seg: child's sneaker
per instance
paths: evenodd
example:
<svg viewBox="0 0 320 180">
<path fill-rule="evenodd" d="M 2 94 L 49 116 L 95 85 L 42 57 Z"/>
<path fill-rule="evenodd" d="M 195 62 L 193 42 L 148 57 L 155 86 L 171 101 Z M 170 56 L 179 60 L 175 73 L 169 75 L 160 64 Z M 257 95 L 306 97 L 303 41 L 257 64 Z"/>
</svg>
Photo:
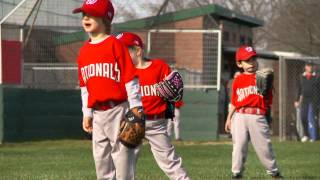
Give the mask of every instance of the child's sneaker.
<svg viewBox="0 0 320 180">
<path fill-rule="evenodd" d="M 242 178 L 242 174 L 238 173 L 232 175 L 232 179 L 241 179 Z"/>
<path fill-rule="evenodd" d="M 303 136 L 301 139 L 301 142 L 305 142 L 309 139 L 308 138 L 307 136 Z"/>
<path fill-rule="evenodd" d="M 283 179 L 283 177 L 280 172 L 275 172 L 277 173 L 271 174 L 271 177 L 274 179 Z"/>
</svg>

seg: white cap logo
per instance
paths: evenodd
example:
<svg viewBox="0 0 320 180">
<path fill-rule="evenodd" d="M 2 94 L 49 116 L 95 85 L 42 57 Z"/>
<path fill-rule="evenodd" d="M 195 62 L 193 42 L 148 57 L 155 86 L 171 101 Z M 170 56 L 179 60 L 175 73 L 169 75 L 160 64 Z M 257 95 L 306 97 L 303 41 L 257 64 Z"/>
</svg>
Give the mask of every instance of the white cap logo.
<svg viewBox="0 0 320 180">
<path fill-rule="evenodd" d="M 253 50 L 253 48 L 251 47 L 247 47 L 245 48 L 247 52 L 252 52 Z"/>
<path fill-rule="evenodd" d="M 89 5 L 95 4 L 97 1 L 98 0 L 86 0 L 86 4 Z"/>
<path fill-rule="evenodd" d="M 121 39 L 123 35 L 123 33 L 120 34 L 116 36 L 117 39 Z"/>
<path fill-rule="evenodd" d="M 139 42 L 136 40 L 135 39 L 134 44 L 135 44 L 139 46 Z"/>
</svg>

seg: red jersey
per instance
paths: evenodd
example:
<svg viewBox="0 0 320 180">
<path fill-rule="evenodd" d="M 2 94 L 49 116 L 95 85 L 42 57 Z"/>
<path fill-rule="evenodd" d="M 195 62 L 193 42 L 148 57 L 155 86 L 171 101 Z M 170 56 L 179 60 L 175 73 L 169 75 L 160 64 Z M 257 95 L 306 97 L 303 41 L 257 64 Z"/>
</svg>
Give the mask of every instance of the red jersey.
<svg viewBox="0 0 320 180">
<path fill-rule="evenodd" d="M 155 88 L 156 84 L 163 80 L 171 71 L 171 69 L 163 60 L 157 59 L 153 59 L 155 60 L 151 60 L 151 65 L 144 69 L 137 69 L 137 73 L 139 80 L 141 91 L 142 98 L 142 102 L 145 114 L 150 115 L 154 115 L 159 114 L 165 111 L 167 107 L 166 102 L 164 99 L 159 96 Z"/>
<path fill-rule="evenodd" d="M 272 100 L 272 90 L 269 92 L 268 97 L 268 101 L 265 97 L 258 93 L 258 90 L 256 86 L 256 74 L 241 74 L 233 81 L 232 90 L 232 97 L 231 102 L 233 106 L 237 109 L 241 108 L 242 107 L 254 107 L 259 108 L 265 110 L 270 106 L 271 106 Z"/>
<path fill-rule="evenodd" d="M 181 108 L 184 104 L 184 103 L 181 99 L 179 102 L 178 100 L 175 104 L 176 109 L 177 108 Z"/>
<path fill-rule="evenodd" d="M 117 39 L 113 36 L 110 36 L 98 44 L 90 44 L 90 40 L 84 44 L 84 45 L 80 50 L 77 62 L 78 64 L 78 75 L 80 87 L 86 86 L 88 93 L 88 107 L 92 108 L 96 102 L 102 102 L 111 100 L 114 101 L 123 101 L 127 100 L 127 95 L 126 91 L 125 84 L 133 79 L 135 75 L 135 69 L 128 51 L 122 43 Z"/>
</svg>

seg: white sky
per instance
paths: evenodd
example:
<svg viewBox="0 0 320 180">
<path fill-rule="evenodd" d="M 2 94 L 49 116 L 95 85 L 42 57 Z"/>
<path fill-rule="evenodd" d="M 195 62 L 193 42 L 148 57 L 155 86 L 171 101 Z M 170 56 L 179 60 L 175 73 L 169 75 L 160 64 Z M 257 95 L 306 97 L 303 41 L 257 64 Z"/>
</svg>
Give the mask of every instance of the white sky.
<svg viewBox="0 0 320 180">
<path fill-rule="evenodd" d="M 151 0 L 153 1 L 147 0 L 114 0 L 112 1 L 115 7 L 116 13 L 114 22 L 120 22 L 125 20 L 121 17 L 121 9 L 132 10 L 137 13 L 139 19 L 140 18 L 141 18 L 153 15 L 156 12 L 150 12 L 148 6 L 152 5 L 153 4 L 159 4 L 159 9 L 160 7 L 160 5 L 165 1 L 163 0 Z"/>
</svg>

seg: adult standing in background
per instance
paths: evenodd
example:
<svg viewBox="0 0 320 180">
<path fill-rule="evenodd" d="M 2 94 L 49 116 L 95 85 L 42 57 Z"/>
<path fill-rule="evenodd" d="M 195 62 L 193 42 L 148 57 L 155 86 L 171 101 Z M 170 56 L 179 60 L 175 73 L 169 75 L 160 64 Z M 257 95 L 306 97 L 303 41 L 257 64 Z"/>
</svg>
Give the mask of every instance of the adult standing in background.
<svg viewBox="0 0 320 180">
<path fill-rule="evenodd" d="M 296 100 L 294 104 L 297 109 L 299 107 L 301 111 L 301 118 L 304 131 L 304 135 L 301 139 L 302 142 L 306 142 L 309 138 L 311 143 L 318 139 L 317 138 L 317 128 L 316 117 L 318 109 L 316 105 L 317 99 L 317 92 L 318 88 L 317 87 L 319 83 L 319 79 L 316 74 L 317 73 L 313 71 L 313 63 L 309 61 L 305 64 L 304 70 L 305 68 L 305 70 L 302 74 L 299 79 L 297 97 L 296 95 Z"/>
</svg>

